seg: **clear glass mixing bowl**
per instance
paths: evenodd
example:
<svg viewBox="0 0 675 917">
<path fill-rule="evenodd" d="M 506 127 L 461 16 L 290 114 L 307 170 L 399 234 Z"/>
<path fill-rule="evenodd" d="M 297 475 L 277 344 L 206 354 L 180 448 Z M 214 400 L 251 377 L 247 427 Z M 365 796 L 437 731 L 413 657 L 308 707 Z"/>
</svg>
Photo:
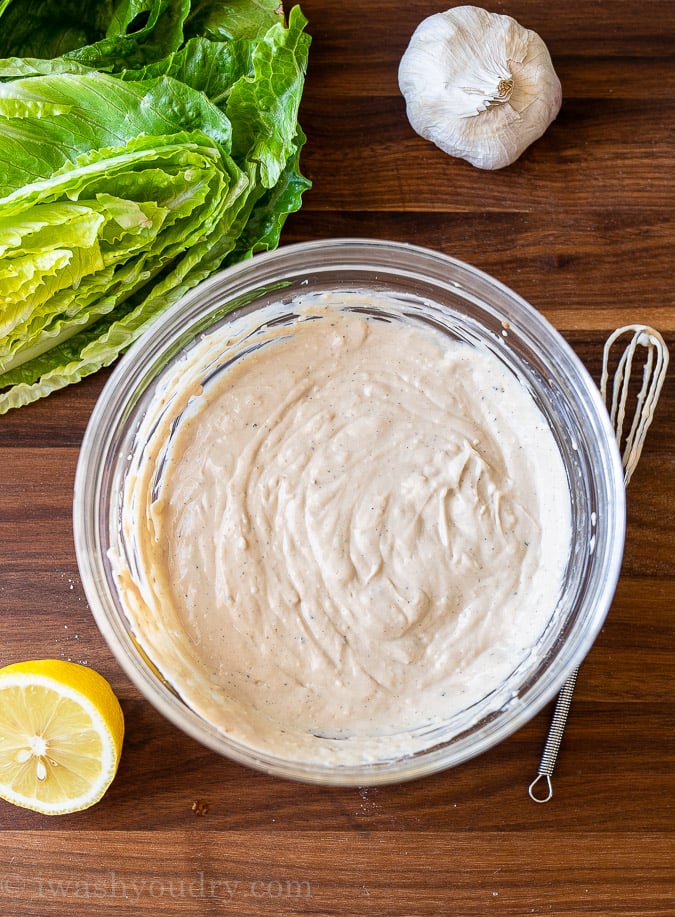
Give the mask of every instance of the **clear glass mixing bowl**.
<svg viewBox="0 0 675 917">
<path fill-rule="evenodd" d="M 125 672 L 149 701 L 176 726 L 211 749 L 241 763 L 281 777 L 327 784 L 363 786 L 411 779 L 454 766 L 482 753 L 516 731 L 556 695 L 565 680 L 588 653 L 610 607 L 620 570 L 625 534 L 625 493 L 620 459 L 606 410 L 593 380 L 567 343 L 535 309 L 498 281 L 466 264 L 436 252 L 405 244 L 363 239 L 337 239 L 287 246 L 254 258 L 209 278 L 161 316 L 115 367 L 95 407 L 83 441 L 76 475 L 74 499 L 74 536 L 79 567 L 87 599 L 100 630 Z M 120 498 L 133 457 L 145 446 L 136 435 L 159 384 L 183 353 L 204 335 L 247 315 L 252 322 L 263 307 L 278 309 L 279 320 L 288 321 L 293 298 L 310 293 L 355 290 L 384 294 L 404 312 L 445 331 L 450 337 L 487 347 L 523 381 L 547 418 L 565 463 L 571 493 L 573 541 L 565 582 L 556 613 L 533 652 L 498 691 L 460 716 L 426 729 L 422 749 L 410 755 L 353 765 L 335 765 L 283 758 L 247 747 L 202 718 L 183 702 L 179 686 L 171 686 L 135 639 L 112 571 L 109 551 L 129 551 L 120 521 Z"/>
</svg>

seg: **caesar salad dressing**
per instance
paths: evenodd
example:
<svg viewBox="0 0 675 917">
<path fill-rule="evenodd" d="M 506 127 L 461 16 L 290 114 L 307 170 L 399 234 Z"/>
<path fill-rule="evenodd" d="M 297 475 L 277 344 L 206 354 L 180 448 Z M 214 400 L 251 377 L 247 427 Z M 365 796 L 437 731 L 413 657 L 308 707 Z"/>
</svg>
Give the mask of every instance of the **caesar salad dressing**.
<svg viewBox="0 0 675 917">
<path fill-rule="evenodd" d="M 570 496 L 563 463 L 550 430 L 528 391 L 496 356 L 410 320 L 381 321 L 342 307 L 364 302 L 356 294 L 294 305 L 301 318 L 292 327 L 271 324 L 260 337 L 265 345 L 252 350 L 245 330 L 231 345 L 240 357 L 224 366 L 219 335 L 206 336 L 165 382 L 138 435 L 150 439 L 141 457 L 132 461 L 121 511 L 123 531 L 135 557 L 128 563 L 116 558 L 118 580 L 139 644 L 190 706 L 219 728 L 257 749 L 302 760 L 355 763 L 413 752 L 423 740 L 413 734 L 486 698 L 528 657 L 554 613 L 570 548 Z M 169 435 L 171 421 L 182 412 L 181 421 Z"/>
</svg>

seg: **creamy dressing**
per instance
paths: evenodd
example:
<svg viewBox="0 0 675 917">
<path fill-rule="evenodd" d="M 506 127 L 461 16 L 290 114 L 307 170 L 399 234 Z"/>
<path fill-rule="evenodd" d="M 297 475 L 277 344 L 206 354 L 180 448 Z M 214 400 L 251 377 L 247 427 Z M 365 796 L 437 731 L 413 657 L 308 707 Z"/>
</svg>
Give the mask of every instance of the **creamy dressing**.
<svg viewBox="0 0 675 917">
<path fill-rule="evenodd" d="M 306 761 L 354 764 L 415 752 L 427 730 L 495 694 L 515 669 L 526 662 L 555 612 L 570 549 L 570 496 L 564 466 L 550 429 L 529 392 L 495 355 L 412 320 L 382 320 L 351 310 L 364 302 L 354 295 L 293 305 L 299 319 L 229 340 L 226 360 L 222 333 L 208 334 L 163 382 L 137 436 L 149 440 L 131 462 L 120 514 L 128 552 L 116 558 L 117 577 L 137 640 L 167 680 L 194 710 L 237 741 L 266 753 Z"/>
</svg>

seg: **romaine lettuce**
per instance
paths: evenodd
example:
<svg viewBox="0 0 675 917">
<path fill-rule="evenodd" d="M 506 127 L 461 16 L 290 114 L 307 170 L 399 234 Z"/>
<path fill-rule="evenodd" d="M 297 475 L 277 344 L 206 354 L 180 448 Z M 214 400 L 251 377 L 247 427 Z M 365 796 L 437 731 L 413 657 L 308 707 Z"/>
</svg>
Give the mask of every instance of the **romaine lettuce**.
<svg viewBox="0 0 675 917">
<path fill-rule="evenodd" d="M 293 6 L 285 23 L 276 0 L 234 0 L 224 3 L 177 0 L 123 0 L 121 4 L 54 2 L 0 0 L 0 159 L 0 413 L 38 399 L 113 362 L 166 307 L 215 270 L 277 245 L 286 215 L 298 209 L 309 184 L 298 168 L 305 137 L 297 122 L 310 42 L 301 8 Z"/>
</svg>

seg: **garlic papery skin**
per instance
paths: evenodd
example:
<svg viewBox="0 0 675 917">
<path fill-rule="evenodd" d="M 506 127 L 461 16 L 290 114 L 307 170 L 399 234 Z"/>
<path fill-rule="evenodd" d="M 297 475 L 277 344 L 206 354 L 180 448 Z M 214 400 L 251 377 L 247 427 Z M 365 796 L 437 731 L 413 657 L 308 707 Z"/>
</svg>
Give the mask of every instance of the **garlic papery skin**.
<svg viewBox="0 0 675 917">
<path fill-rule="evenodd" d="M 399 87 L 405 99 L 408 120 L 415 131 L 450 155 L 464 159 L 480 169 L 496 170 L 512 164 L 526 148 L 541 136 L 558 114 L 562 101 L 562 89 L 546 45 L 537 33 L 523 27 L 513 18 L 473 6 L 460 6 L 430 16 L 421 22 L 413 34 L 399 65 Z"/>
</svg>

